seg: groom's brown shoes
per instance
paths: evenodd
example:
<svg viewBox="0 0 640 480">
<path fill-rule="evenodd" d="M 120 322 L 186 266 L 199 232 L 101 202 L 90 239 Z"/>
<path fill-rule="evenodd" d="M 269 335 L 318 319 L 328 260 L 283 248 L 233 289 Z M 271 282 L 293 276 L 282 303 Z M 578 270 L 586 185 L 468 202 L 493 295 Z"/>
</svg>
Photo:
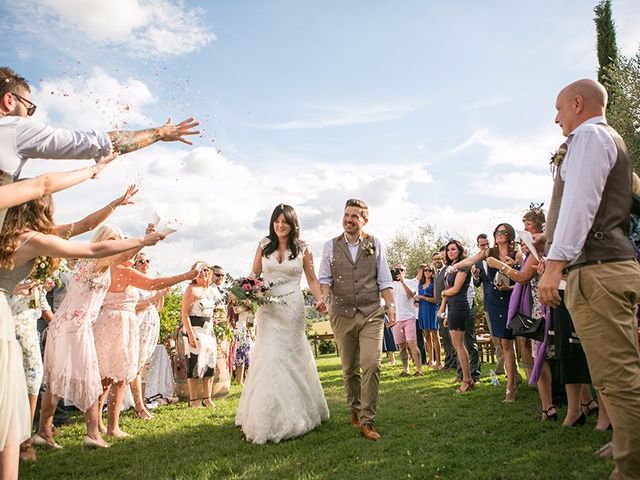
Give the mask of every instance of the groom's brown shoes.
<svg viewBox="0 0 640 480">
<path fill-rule="evenodd" d="M 367 424 L 363 424 L 365 425 L 361 425 L 360 430 L 363 437 L 367 439 L 372 441 L 376 441 L 380 439 L 380 437 L 381 437 L 379 433 L 375 431 L 373 425 Z"/>
<path fill-rule="evenodd" d="M 351 412 L 350 423 L 351 426 L 355 428 L 360 428 L 360 422 L 358 413 L 354 411 L 355 412 Z"/>
</svg>

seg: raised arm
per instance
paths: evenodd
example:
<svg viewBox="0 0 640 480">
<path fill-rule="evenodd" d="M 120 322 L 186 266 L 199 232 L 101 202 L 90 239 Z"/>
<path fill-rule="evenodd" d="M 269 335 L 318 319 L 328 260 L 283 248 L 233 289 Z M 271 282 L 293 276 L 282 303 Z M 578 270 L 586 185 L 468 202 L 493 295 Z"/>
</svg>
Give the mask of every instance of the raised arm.
<svg viewBox="0 0 640 480">
<path fill-rule="evenodd" d="M 458 270 L 468 267 L 472 267 L 477 263 L 481 261 L 486 259 L 488 254 L 488 249 L 481 250 L 471 257 L 464 259 L 457 263 L 452 265 Z"/>
<path fill-rule="evenodd" d="M 525 267 L 520 271 L 513 268 L 500 260 L 490 257 L 487 260 L 488 265 L 498 270 L 512 280 L 521 284 L 525 284 L 536 276 L 539 262 L 534 256 L 529 255 L 526 260 Z"/>
<path fill-rule="evenodd" d="M 56 235 L 37 233 L 31 238 L 32 232 L 21 233 L 20 240 L 25 243 L 16 251 L 14 265 L 21 265 L 38 256 L 46 256 L 66 258 L 99 258 L 112 256 L 131 249 L 154 245 L 165 237 L 160 233 L 153 233 L 140 237 L 121 240 L 111 240 L 93 243 L 69 241 L 61 238 Z"/>
<path fill-rule="evenodd" d="M 159 141 L 171 142 L 172 141 L 179 141 L 192 146 L 192 143 L 184 138 L 184 136 L 191 135 L 196 135 L 200 133 L 198 130 L 192 130 L 200 124 L 191 117 L 175 125 L 171 123 L 173 119 L 169 118 L 167 122 L 163 126 L 159 127 L 136 131 L 112 131 L 107 134 L 111 140 L 114 151 L 123 154 L 144 148 Z"/>
<path fill-rule="evenodd" d="M 144 290 L 158 290 L 170 287 L 184 281 L 195 279 L 199 272 L 199 270 L 194 269 L 177 275 L 166 277 L 159 277 L 153 278 L 143 274 L 135 269 L 128 267 L 117 266 L 115 269 L 127 277 L 128 282 L 123 282 Z"/>
<path fill-rule="evenodd" d="M 139 191 L 136 185 L 130 185 L 125 193 L 112 201 L 104 207 L 90 214 L 81 220 L 69 224 L 57 225 L 56 227 L 58 235 L 66 238 L 70 238 L 87 232 L 93 230 L 113 214 L 118 206 L 132 204 L 131 198 Z"/>
<path fill-rule="evenodd" d="M 35 178 L 27 179 L 0 187 L 0 209 L 9 208 L 74 186 L 92 178 L 96 178 L 98 175 L 117 155 L 110 156 L 101 158 L 99 162 L 89 167 L 67 172 L 51 173 L 44 174 Z"/>
</svg>

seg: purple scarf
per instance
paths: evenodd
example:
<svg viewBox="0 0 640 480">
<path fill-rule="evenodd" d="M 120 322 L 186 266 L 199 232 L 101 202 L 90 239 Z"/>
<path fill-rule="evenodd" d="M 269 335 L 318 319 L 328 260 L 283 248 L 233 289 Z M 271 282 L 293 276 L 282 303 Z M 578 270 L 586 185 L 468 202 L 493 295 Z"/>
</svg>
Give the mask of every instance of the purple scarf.
<svg viewBox="0 0 640 480">
<path fill-rule="evenodd" d="M 507 325 L 509 328 L 516 313 L 532 317 L 531 284 L 528 282 L 524 285 L 516 283 L 511 295 L 508 310 Z M 538 343 L 534 366 L 529 383 L 531 385 L 535 385 L 539 377 L 542 367 L 548 342 L 548 331 L 551 326 L 551 313 L 549 308 L 545 305 L 541 305 L 545 318 L 544 333 L 544 337 L 543 341 Z M 521 273 L 525 269 L 529 256 L 528 254 L 523 261 L 520 269 Z"/>
</svg>

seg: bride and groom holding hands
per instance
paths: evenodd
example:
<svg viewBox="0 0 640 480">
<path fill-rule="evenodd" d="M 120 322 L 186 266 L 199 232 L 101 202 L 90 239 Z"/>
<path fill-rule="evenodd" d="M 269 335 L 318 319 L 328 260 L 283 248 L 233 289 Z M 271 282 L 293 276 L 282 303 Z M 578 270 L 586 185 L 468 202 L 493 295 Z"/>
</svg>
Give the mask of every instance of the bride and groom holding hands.
<svg viewBox="0 0 640 480">
<path fill-rule="evenodd" d="M 260 242 L 255 255 L 252 272 L 256 276 L 262 274 L 266 282 L 273 284 L 272 295 L 286 297 L 286 303 L 272 303 L 260 306 L 256 315 L 256 342 L 252 354 L 251 371 L 244 386 L 235 421 L 250 442 L 262 444 L 300 436 L 313 429 L 329 418 L 329 412 L 305 330 L 304 303 L 300 282 L 303 272 L 311 291 L 317 300 L 315 307 L 323 313 L 330 313 L 330 322 L 340 355 L 351 425 L 359 429 L 364 438 L 374 441 L 381 437 L 374 427 L 380 372 L 381 350 L 385 309 L 391 326 L 396 322 L 392 288 L 392 278 L 380 240 L 362 231 L 368 220 L 368 205 L 361 200 L 351 199 L 346 201 L 342 223 L 345 232 L 324 244 L 318 277 L 315 273 L 312 254 L 306 243 L 300 239 L 300 225 L 296 212 L 288 205 L 277 205 L 271 217 L 268 236 Z M 380 300 L 381 295 L 386 305 L 383 309 Z"/>
</svg>

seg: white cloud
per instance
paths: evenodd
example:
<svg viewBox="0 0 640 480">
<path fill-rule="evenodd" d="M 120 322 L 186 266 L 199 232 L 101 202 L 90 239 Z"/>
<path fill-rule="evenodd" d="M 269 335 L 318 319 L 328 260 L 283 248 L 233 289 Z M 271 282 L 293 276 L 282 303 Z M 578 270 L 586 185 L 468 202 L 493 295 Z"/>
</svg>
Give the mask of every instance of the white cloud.
<svg viewBox="0 0 640 480">
<path fill-rule="evenodd" d="M 548 206 L 551 192 L 552 182 L 551 173 L 541 174 L 530 172 L 517 171 L 492 175 L 481 174 L 476 177 L 471 181 L 469 186 L 470 192 L 491 197 L 503 199 L 518 199 L 537 202 L 544 201 Z"/>
<path fill-rule="evenodd" d="M 156 101 L 145 83 L 132 78 L 121 81 L 108 74 L 99 67 L 95 67 L 88 77 L 79 74 L 75 77 L 44 79 L 37 85 L 32 88 L 33 97 L 39 108 L 35 118 L 45 122 L 50 121 L 57 125 L 72 129 L 85 130 L 92 128 L 107 130 L 118 128 L 125 128 L 129 125 L 150 126 L 152 122 L 141 110 Z"/>
<path fill-rule="evenodd" d="M 76 47 L 90 45 L 112 47 L 118 47 L 120 51 L 130 56 L 146 58 L 179 56 L 199 49 L 215 39 L 215 35 L 203 24 L 204 11 L 199 8 L 191 8 L 185 2 L 173 0 L 40 0 L 29 2 L 10 0 L 9 6 L 19 22 L 19 30 L 53 41 L 52 45 L 62 46 L 70 42 Z"/>
<path fill-rule="evenodd" d="M 499 135 L 486 128 L 477 128 L 468 139 L 444 153 L 444 156 L 457 155 L 473 147 L 480 146 L 487 150 L 486 159 L 489 166 L 504 165 L 509 165 L 517 167 L 529 167 L 546 168 L 551 155 L 563 141 L 558 127 L 546 127 L 539 132 L 526 135 L 521 135 L 509 137 Z"/>
<path fill-rule="evenodd" d="M 409 113 L 416 110 L 416 107 L 405 103 L 386 103 L 386 104 L 358 107 L 354 107 L 312 108 L 312 110 L 322 110 L 326 112 L 323 118 L 318 118 L 307 120 L 295 120 L 271 124 L 261 124 L 256 126 L 261 128 L 277 130 L 292 129 L 315 129 L 381 122 L 395 120 L 402 118 Z"/>
<path fill-rule="evenodd" d="M 467 105 L 463 106 L 462 111 L 470 111 L 493 107 L 506 104 L 510 102 L 510 98 L 499 96 L 491 97 L 478 100 Z"/>
</svg>

